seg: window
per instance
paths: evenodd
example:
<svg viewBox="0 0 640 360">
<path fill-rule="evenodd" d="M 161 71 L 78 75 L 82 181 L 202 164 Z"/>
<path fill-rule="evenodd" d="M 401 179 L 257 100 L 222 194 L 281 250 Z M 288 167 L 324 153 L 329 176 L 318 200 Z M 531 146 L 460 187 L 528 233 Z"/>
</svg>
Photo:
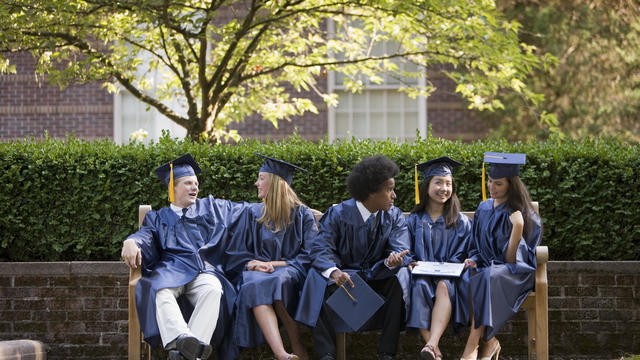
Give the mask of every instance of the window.
<svg viewBox="0 0 640 360">
<path fill-rule="evenodd" d="M 139 100 L 126 90 L 121 89 L 118 94 L 114 94 L 114 141 L 119 144 L 128 143 L 131 139 L 132 134 L 139 130 L 145 131 L 147 135 L 143 142 L 148 143 L 152 140 L 157 141 L 162 135 L 163 130 L 168 131 L 171 137 L 177 137 L 182 138 L 186 136 L 186 130 L 171 120 L 162 115 L 154 108 Z"/>
<path fill-rule="evenodd" d="M 426 101 L 424 97 L 411 98 L 405 94 L 397 91 L 408 84 L 425 85 L 425 78 L 400 80 L 389 76 L 383 76 L 384 82 L 379 85 L 366 80 L 364 89 L 359 93 L 352 93 L 344 88 L 342 75 L 338 73 L 328 73 L 328 92 L 338 94 L 338 107 L 329 107 L 328 124 L 329 140 L 355 138 L 385 139 L 390 138 L 398 141 L 415 140 L 417 132 L 422 136 L 426 136 L 427 120 Z M 386 51 L 387 44 L 383 44 L 379 51 Z M 416 69 L 407 69 L 408 64 L 397 64 L 404 67 L 407 71 Z"/>
</svg>

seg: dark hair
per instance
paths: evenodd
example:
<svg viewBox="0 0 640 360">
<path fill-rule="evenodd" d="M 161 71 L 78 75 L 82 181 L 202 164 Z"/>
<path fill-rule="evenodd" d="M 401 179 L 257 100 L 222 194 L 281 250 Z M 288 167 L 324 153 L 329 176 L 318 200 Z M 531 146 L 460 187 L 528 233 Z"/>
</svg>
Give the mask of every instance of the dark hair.
<svg viewBox="0 0 640 360">
<path fill-rule="evenodd" d="M 444 219 L 445 219 L 446 228 L 449 228 L 453 226 L 457 226 L 457 222 L 461 207 L 460 202 L 457 196 L 457 186 L 453 177 L 452 178 L 452 193 L 450 198 L 445 202 L 443 210 Z M 429 199 L 428 191 L 430 183 L 434 176 L 431 176 L 426 179 L 420 187 L 419 194 L 420 204 L 415 205 L 411 212 L 412 213 L 424 212 L 427 210 L 427 206 Z"/>
<path fill-rule="evenodd" d="M 399 173 L 399 168 L 394 162 L 385 156 L 381 155 L 366 157 L 356 164 L 349 175 L 347 181 L 347 187 L 350 194 L 356 200 L 361 202 L 366 200 L 370 194 L 376 193 L 386 181 L 392 178 Z"/>
<path fill-rule="evenodd" d="M 525 235 L 525 239 L 528 240 L 534 221 L 533 217 L 535 213 L 530 195 L 525 185 L 522 181 L 519 176 L 506 177 L 509 184 L 507 192 L 507 204 L 513 211 L 518 210 L 522 213 L 524 224 L 523 234 Z M 540 218 L 540 223 L 542 227 L 542 221 Z"/>
</svg>

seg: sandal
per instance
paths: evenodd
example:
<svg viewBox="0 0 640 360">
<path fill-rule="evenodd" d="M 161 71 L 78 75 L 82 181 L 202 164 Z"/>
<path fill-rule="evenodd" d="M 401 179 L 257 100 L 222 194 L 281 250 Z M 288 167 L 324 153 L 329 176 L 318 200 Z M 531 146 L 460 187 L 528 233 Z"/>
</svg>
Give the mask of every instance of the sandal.
<svg viewBox="0 0 640 360">
<path fill-rule="evenodd" d="M 421 351 L 420 350 L 419 356 L 421 360 L 437 360 L 438 358 L 436 355 L 434 348 L 430 345 L 428 344 L 426 345 L 425 345 Z"/>
</svg>

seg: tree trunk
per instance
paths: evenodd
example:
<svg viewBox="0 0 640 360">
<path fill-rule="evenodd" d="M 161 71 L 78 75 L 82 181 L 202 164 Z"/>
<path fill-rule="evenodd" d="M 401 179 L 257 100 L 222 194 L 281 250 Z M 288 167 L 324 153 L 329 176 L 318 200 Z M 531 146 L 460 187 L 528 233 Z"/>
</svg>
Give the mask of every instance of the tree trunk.
<svg viewBox="0 0 640 360">
<path fill-rule="evenodd" d="M 204 136 L 206 124 L 206 121 L 202 121 L 198 118 L 191 118 L 188 120 L 189 124 L 186 128 L 187 132 L 186 138 L 187 137 L 196 142 L 201 142 L 204 140 Z"/>
</svg>

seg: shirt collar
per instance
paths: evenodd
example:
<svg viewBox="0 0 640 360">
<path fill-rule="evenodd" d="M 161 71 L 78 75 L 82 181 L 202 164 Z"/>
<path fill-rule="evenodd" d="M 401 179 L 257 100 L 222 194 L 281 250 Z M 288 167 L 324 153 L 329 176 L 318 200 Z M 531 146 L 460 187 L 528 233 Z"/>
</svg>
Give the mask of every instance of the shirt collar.
<svg viewBox="0 0 640 360">
<path fill-rule="evenodd" d="M 170 205 L 171 210 L 172 210 L 180 217 L 184 216 L 183 215 L 183 211 L 182 213 L 183 208 L 175 205 L 172 202 Z M 186 215 L 186 216 L 190 218 L 194 217 L 194 211 L 195 213 L 194 206 L 192 205 L 187 208 L 188 209 Z"/>
<path fill-rule="evenodd" d="M 371 215 L 377 216 L 378 211 L 372 213 L 366 208 L 362 202 L 358 201 L 356 201 L 356 204 L 359 211 L 361 215 L 364 222 L 366 222 L 370 216 Z"/>
</svg>

